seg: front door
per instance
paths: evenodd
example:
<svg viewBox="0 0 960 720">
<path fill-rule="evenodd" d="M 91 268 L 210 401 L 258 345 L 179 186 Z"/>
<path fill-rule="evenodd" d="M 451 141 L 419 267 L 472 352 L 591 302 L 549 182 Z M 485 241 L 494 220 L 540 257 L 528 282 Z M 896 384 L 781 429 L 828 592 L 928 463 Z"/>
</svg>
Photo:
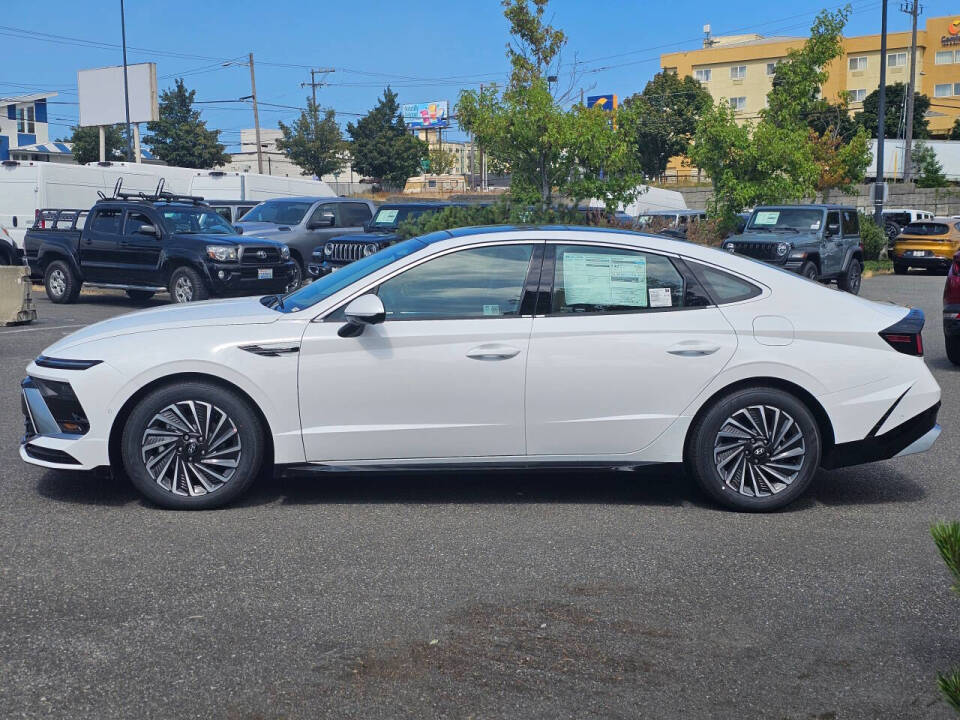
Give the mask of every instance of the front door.
<svg viewBox="0 0 960 720">
<path fill-rule="evenodd" d="M 79 254 L 84 280 L 91 282 L 119 282 L 116 278 L 117 258 L 123 214 L 124 210 L 115 208 L 99 208 L 94 211 L 93 215 L 86 224 L 79 243 Z"/>
<path fill-rule="evenodd" d="M 738 343 L 735 331 L 710 301 L 688 270 L 666 256 L 636 250 L 594 245 L 548 245 L 542 272 L 542 291 L 549 294 L 549 302 L 539 307 L 533 323 L 527 372 L 526 399 L 528 456 L 583 456 L 633 453 L 644 448 L 664 432 L 732 357 Z"/>
<path fill-rule="evenodd" d="M 824 233 L 823 252 L 821 256 L 821 275 L 832 276 L 840 272 L 843 260 L 843 230 L 840 219 L 840 212 L 832 211 L 827 214 L 827 223 Z"/>
<path fill-rule="evenodd" d="M 300 352 L 299 383 L 301 423 L 307 461 L 322 461 L 513 456 L 524 455 L 524 380 L 532 318 L 520 310 L 528 274 L 540 271 L 536 243 L 502 243 L 458 250 L 426 260 L 368 290 L 378 294 L 386 309 L 386 320 L 354 338 L 340 338 L 336 332 L 343 324 L 342 307 L 320 322 L 311 323 L 304 336 Z"/>
<path fill-rule="evenodd" d="M 163 228 L 142 211 L 127 211 L 122 236 L 119 240 L 117 256 L 118 265 L 122 267 L 122 271 L 113 282 L 140 285 L 158 286 L 164 284 L 159 268 L 162 246 L 162 242 L 159 236 L 145 233 L 140 230 L 144 226 L 154 226 L 159 231 Z"/>
</svg>

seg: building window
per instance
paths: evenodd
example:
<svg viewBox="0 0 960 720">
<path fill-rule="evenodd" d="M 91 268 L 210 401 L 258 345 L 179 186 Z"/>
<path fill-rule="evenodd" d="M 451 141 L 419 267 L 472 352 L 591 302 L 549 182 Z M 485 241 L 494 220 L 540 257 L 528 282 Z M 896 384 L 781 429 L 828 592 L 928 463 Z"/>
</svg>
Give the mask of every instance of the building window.
<svg viewBox="0 0 960 720">
<path fill-rule="evenodd" d="M 955 62 L 955 58 L 954 51 L 950 50 L 945 51 L 940 51 L 936 52 L 935 59 L 935 65 L 948 64 L 952 64 Z"/>
<path fill-rule="evenodd" d="M 731 109 L 737 112 L 743 112 L 746 108 L 746 96 L 740 96 L 738 97 L 733 97 L 729 98 L 729 104 Z"/>
<path fill-rule="evenodd" d="M 746 65 L 739 65 L 737 66 L 732 66 L 730 69 L 730 76 L 731 80 L 741 80 L 745 79 L 746 75 Z"/>
<path fill-rule="evenodd" d="M 954 83 L 953 88 L 953 95 L 956 96 L 960 96 L 960 83 Z"/>
<path fill-rule="evenodd" d="M 850 71 L 861 71 L 866 70 L 867 66 L 867 56 L 859 56 L 857 57 L 850 57 L 848 64 Z"/>
<path fill-rule="evenodd" d="M 711 69 L 695 69 L 694 72 L 694 77 L 697 81 L 702 82 L 709 82 L 711 79 Z"/>
<path fill-rule="evenodd" d="M 939 84 L 935 85 L 935 89 L 934 94 L 935 97 L 950 97 L 953 93 L 953 85 L 949 83 L 945 84 Z"/>
<path fill-rule="evenodd" d="M 17 107 L 17 113 L 18 133 L 35 134 L 35 113 L 34 106 L 32 105 Z"/>
<path fill-rule="evenodd" d="M 766 65 L 766 76 L 774 76 L 776 71 L 777 62 L 768 62 Z"/>
<path fill-rule="evenodd" d="M 677 67 L 666 67 L 662 69 L 664 73 L 667 74 L 677 75 Z"/>
<path fill-rule="evenodd" d="M 896 53 L 891 53 L 887 55 L 887 64 L 889 68 L 900 67 L 905 67 L 907 54 L 904 52 L 898 52 Z"/>
<path fill-rule="evenodd" d="M 864 102 L 866 95 L 866 89 L 856 89 L 848 91 L 847 96 L 849 102 Z"/>
</svg>

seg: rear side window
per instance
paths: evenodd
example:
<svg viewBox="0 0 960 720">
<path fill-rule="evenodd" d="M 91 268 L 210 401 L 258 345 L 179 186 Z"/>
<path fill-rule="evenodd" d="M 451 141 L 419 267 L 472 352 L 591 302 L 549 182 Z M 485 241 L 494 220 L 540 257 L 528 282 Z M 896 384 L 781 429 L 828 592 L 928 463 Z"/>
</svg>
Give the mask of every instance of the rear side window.
<svg viewBox="0 0 960 720">
<path fill-rule="evenodd" d="M 687 260 L 687 264 L 692 268 L 698 277 L 703 283 L 714 302 L 719 305 L 743 301 L 760 295 L 762 291 L 760 287 L 733 275 L 709 266 Z"/>
<path fill-rule="evenodd" d="M 949 231 L 949 226 L 943 223 L 921 222 L 915 222 L 908 225 L 902 230 L 903 234 L 912 235 L 946 235 Z"/>
<path fill-rule="evenodd" d="M 362 203 L 343 203 L 341 206 L 341 215 L 343 225 L 348 227 L 361 226 L 370 220 L 372 215 L 368 206 Z"/>
<path fill-rule="evenodd" d="M 843 236 L 855 236 L 859 234 L 859 221 L 858 214 L 854 211 L 848 210 L 842 212 L 843 228 Z"/>
<path fill-rule="evenodd" d="M 96 212 L 92 223 L 91 230 L 98 232 L 112 234 L 119 234 L 122 211 L 117 209 L 104 209 Z"/>
</svg>

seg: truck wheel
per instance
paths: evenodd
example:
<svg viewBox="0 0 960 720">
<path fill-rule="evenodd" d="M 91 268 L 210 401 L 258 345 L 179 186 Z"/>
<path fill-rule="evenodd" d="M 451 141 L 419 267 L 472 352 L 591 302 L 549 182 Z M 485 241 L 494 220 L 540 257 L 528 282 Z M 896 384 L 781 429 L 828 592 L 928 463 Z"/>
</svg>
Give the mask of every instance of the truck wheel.
<svg viewBox="0 0 960 720">
<path fill-rule="evenodd" d="M 185 303 L 209 299 L 209 292 L 200 275 L 192 267 L 182 266 L 175 269 L 171 275 L 168 289 L 172 299 L 176 303 Z"/>
<path fill-rule="evenodd" d="M 960 336 L 954 337 L 945 337 L 945 343 L 947 356 L 951 363 L 955 365 L 960 365 Z"/>
<path fill-rule="evenodd" d="M 908 270 L 908 266 L 904 264 L 894 262 L 894 273 L 897 275 L 901 275 L 906 274 Z"/>
<path fill-rule="evenodd" d="M 299 260 L 294 257 L 294 262 L 293 275 L 289 283 L 285 288 L 285 292 L 289 293 L 295 291 L 303 284 L 304 272 Z"/>
<path fill-rule="evenodd" d="M 840 290 L 848 292 L 855 295 L 858 294 L 861 286 L 863 266 L 857 258 L 853 258 L 846 272 L 838 279 L 838 286 Z"/>
<path fill-rule="evenodd" d="M 62 304 L 75 302 L 79 295 L 82 284 L 65 261 L 57 260 L 50 263 L 47 267 L 44 274 L 44 285 L 47 296 L 53 303 Z"/>
<path fill-rule="evenodd" d="M 136 302 L 145 302 L 152 298 L 155 293 L 154 291 L 140 290 L 127 290 L 126 293 L 128 297 Z"/>
<path fill-rule="evenodd" d="M 0 266 L 7 266 L 12 264 L 10 254 L 2 247 L 0 247 Z"/>
<path fill-rule="evenodd" d="M 816 264 L 811 261 L 807 261 L 800 267 L 800 274 L 810 280 L 816 282 L 819 278 L 819 272 Z"/>
</svg>

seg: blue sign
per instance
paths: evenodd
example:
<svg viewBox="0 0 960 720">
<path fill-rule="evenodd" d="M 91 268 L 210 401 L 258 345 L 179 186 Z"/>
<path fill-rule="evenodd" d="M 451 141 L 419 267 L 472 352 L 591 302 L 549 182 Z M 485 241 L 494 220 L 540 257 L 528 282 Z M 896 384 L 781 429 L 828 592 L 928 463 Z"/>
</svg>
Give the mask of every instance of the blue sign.
<svg viewBox="0 0 960 720">
<path fill-rule="evenodd" d="M 613 111 L 617 109 L 618 105 L 618 96 L 615 94 L 604 94 L 606 95 L 588 96 L 587 99 L 587 107 L 599 107 L 606 111 Z"/>
</svg>

